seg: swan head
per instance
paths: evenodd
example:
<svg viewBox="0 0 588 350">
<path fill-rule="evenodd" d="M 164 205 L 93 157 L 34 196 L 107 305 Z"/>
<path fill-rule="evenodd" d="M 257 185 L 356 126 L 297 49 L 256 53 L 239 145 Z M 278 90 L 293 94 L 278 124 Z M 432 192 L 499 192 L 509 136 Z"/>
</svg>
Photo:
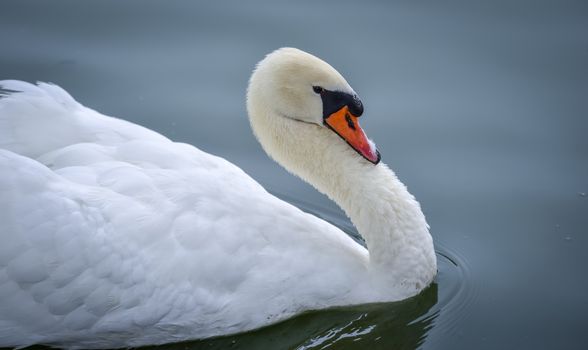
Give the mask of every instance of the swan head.
<svg viewBox="0 0 588 350">
<path fill-rule="evenodd" d="M 353 155 L 376 165 L 380 160 L 380 154 L 361 128 L 358 119 L 363 113 L 363 104 L 355 92 L 339 72 L 322 60 L 306 52 L 293 48 L 281 48 L 271 53 L 259 62 L 249 82 L 247 98 L 247 107 L 252 127 L 258 139 L 268 154 L 287 167 L 282 158 L 295 152 L 294 148 L 323 147 L 330 147 L 326 142 L 322 142 L 316 138 L 328 139 L 335 143 L 331 135 L 338 135 L 336 142 L 358 152 Z M 307 150 L 306 155 L 317 154 L 320 150 Z M 330 137 L 325 136 L 328 132 Z"/>
</svg>

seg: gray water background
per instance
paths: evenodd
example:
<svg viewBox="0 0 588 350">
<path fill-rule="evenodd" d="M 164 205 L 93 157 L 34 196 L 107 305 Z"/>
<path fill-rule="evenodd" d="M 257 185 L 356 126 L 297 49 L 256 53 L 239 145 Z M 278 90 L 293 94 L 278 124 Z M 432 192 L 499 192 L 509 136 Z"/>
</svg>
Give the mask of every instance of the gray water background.
<svg viewBox="0 0 588 350">
<path fill-rule="evenodd" d="M 413 314 L 420 302 L 388 311 L 387 306 L 357 313 L 385 331 L 373 340 L 373 348 L 473 349 L 585 349 L 588 306 L 588 83 L 588 1 L 509 0 L 487 1 L 218 1 L 7 1 L 0 2 L 0 78 L 55 82 L 70 92 L 78 101 L 105 114 L 136 122 L 178 141 L 186 142 L 232 161 L 274 193 L 330 217 L 341 226 L 350 226 L 343 213 L 329 200 L 269 160 L 251 134 L 244 105 L 245 88 L 253 66 L 267 53 L 282 46 L 294 46 L 318 55 L 340 71 L 360 95 L 366 108 L 361 125 L 377 144 L 385 162 L 391 166 L 424 207 L 438 250 L 460 264 L 460 274 L 443 268 L 435 286 L 424 299 L 432 304 Z M 352 317 L 354 309 L 310 314 L 279 327 L 209 343 L 193 343 L 193 348 L 245 347 L 275 338 L 271 348 L 286 348 L 312 340 L 312 330 Z M 404 336 L 385 325 L 390 314 L 401 315 L 394 321 L 409 327 L 422 323 L 414 342 L 394 343 Z M 453 307 L 444 309 L 439 299 L 453 297 Z M 334 343 L 330 348 L 354 348 L 354 342 Z M 426 318 L 428 308 L 440 304 L 434 316 Z M 301 338 L 300 343 L 288 342 L 286 333 Z M 350 338 L 364 341 L 371 333 Z M 447 286 L 459 285 L 460 294 Z"/>
</svg>

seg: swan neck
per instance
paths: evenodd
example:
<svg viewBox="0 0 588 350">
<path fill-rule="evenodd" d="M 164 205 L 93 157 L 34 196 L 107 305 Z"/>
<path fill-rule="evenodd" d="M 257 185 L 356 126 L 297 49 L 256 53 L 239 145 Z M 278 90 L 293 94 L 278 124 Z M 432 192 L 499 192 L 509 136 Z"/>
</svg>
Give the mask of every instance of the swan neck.
<svg viewBox="0 0 588 350">
<path fill-rule="evenodd" d="M 407 293 L 398 297 L 416 294 L 424 287 L 430 283 L 436 272 L 436 259 L 432 239 L 423 213 L 419 204 L 409 192 L 406 187 L 386 165 L 381 163 L 375 166 L 365 161 L 361 167 L 350 166 L 348 172 L 339 172 L 339 182 L 332 181 L 324 190 L 345 212 L 365 240 L 368 249 L 370 272 L 376 284 L 381 284 L 382 288 L 395 290 Z"/>
<path fill-rule="evenodd" d="M 425 218 L 419 204 L 398 179 L 392 170 L 382 163 L 375 165 L 362 158 L 337 135 L 323 126 L 300 122 L 274 114 L 270 111 L 256 108 L 259 104 L 252 103 L 249 108 L 250 119 L 253 130 L 266 152 L 289 171 L 312 185 L 338 204 L 345 212 L 365 240 L 369 253 L 369 269 L 376 283 L 380 283 L 386 288 L 393 286 L 396 290 L 403 290 L 396 285 L 400 283 L 412 286 L 406 294 L 398 297 L 404 297 L 416 293 L 429 284 L 436 272 L 436 261 L 432 241 Z"/>
</svg>

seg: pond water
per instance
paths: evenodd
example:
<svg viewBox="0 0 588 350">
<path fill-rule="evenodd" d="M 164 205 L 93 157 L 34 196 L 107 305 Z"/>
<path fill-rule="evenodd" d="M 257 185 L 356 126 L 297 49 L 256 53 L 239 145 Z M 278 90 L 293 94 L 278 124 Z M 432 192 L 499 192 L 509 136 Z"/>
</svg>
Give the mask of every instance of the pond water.
<svg viewBox="0 0 588 350">
<path fill-rule="evenodd" d="M 422 204 L 436 244 L 440 272 L 432 286 L 417 297 L 398 303 L 371 305 L 312 312 L 274 326 L 245 334 L 172 346 L 184 349 L 497 349 L 585 349 L 588 306 L 588 164 L 588 5 L 587 1 L 507 0 L 484 1 L 448 0 L 354 2 L 348 1 L 224 1 L 206 3 L 186 1 L 54 1 L 4 0 L 0 12 L 0 78 L 56 82 L 81 102 L 103 113 L 136 122 L 176 140 L 190 143 L 237 164 L 273 193 L 337 225 L 353 236 L 357 234 L 343 213 L 325 197 L 269 160 L 251 134 L 244 105 L 244 93 L 253 66 L 267 53 L 281 46 L 294 46 L 315 54 L 337 67 L 363 99 L 365 110 L 362 125 L 381 151 L 384 162 L 390 165 Z"/>
</svg>

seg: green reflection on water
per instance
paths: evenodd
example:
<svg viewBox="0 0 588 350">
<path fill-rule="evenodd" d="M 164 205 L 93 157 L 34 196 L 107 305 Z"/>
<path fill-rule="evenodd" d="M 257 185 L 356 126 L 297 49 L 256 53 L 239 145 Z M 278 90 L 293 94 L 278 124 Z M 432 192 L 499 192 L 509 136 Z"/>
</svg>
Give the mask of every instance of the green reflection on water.
<svg viewBox="0 0 588 350">
<path fill-rule="evenodd" d="M 327 310 L 308 312 L 289 320 L 251 332 L 241 334 L 198 341 L 143 348 L 142 349 L 299 349 L 415 349 L 424 341 L 428 332 L 434 325 L 438 312 L 428 313 L 437 302 L 438 296 L 438 285 L 434 283 L 419 295 L 410 299 L 398 302 L 336 308 Z"/>
</svg>

